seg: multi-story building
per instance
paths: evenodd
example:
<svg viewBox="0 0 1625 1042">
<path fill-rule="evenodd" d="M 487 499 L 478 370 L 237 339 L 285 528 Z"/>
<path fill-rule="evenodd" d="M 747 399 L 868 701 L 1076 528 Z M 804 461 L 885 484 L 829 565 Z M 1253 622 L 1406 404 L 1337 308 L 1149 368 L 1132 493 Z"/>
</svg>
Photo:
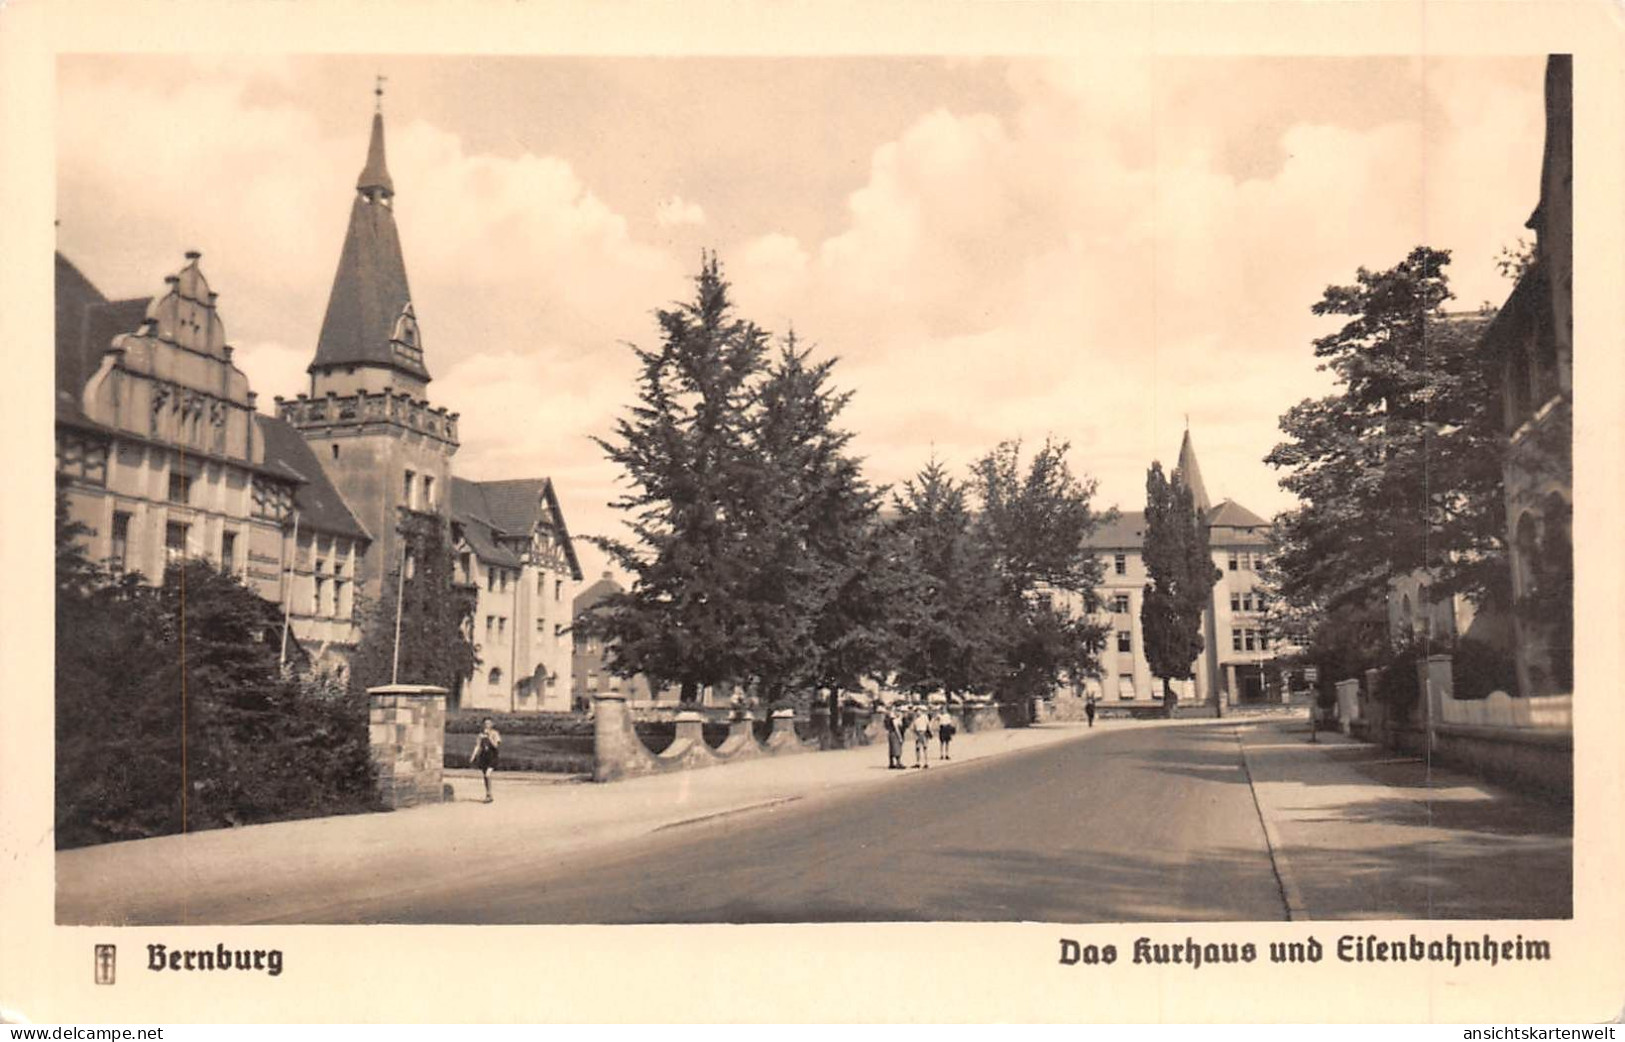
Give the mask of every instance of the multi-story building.
<svg viewBox="0 0 1625 1042">
<path fill-rule="evenodd" d="M 56 258 L 56 409 L 57 467 L 72 518 L 87 526 L 90 554 L 118 571 L 137 573 L 161 583 L 167 563 L 180 558 L 203 558 L 243 580 L 264 597 L 286 605 L 292 630 L 321 663 L 337 665 L 330 652 L 353 641 L 354 575 L 371 542 L 305 441 L 283 421 L 258 413 L 246 376 L 235 366 L 216 302 L 193 251 L 160 296 L 110 302 L 64 257 Z"/>
<path fill-rule="evenodd" d="M 451 491 L 458 581 L 476 592 L 473 638 L 480 651 L 480 668 L 457 695 L 461 707 L 518 712 L 538 710 L 567 711 L 572 708 L 571 606 L 581 570 L 551 482 L 546 478 L 477 482 L 453 477 Z"/>
<path fill-rule="evenodd" d="M 1526 225 L 1536 233 L 1535 256 L 1485 334 L 1481 345 L 1488 360 L 1498 365 L 1507 448 L 1503 471 L 1514 603 L 1515 647 L 1520 693 L 1526 697 L 1571 693 L 1573 686 L 1573 642 L 1572 449 L 1573 353 L 1572 56 L 1554 55 L 1548 59 L 1545 87 L 1546 129 L 1539 203 Z"/>
<path fill-rule="evenodd" d="M 1171 683 L 1181 703 L 1211 702 L 1217 690 L 1227 704 L 1260 702 L 1280 697 L 1280 679 L 1272 676 L 1271 664 L 1282 651 L 1265 623 L 1267 599 L 1261 576 L 1269 540 L 1269 523 L 1243 506 L 1226 498 L 1215 506 L 1209 500 L 1188 430 L 1180 448 L 1178 467 L 1191 490 L 1198 515 L 1204 519 L 1215 565 L 1221 573 L 1203 620 L 1204 650 L 1194 665 L 1194 678 Z M 1086 544 L 1100 555 L 1105 575 L 1099 593 L 1104 607 L 1098 619 L 1111 627 L 1100 658 L 1099 677 L 1083 684 L 1087 693 L 1106 702 L 1150 706 L 1162 701 L 1162 681 L 1152 675 L 1144 647 L 1140 613 L 1144 590 L 1149 580 L 1143 557 L 1146 523 L 1143 511 L 1121 511 L 1115 520 L 1095 531 Z"/>
<path fill-rule="evenodd" d="M 394 217 L 394 186 L 386 165 L 382 115 L 374 113 L 368 149 L 304 394 L 276 400 L 276 417 L 260 414 L 245 374 L 234 365 L 216 300 L 192 252 L 158 297 L 109 302 L 65 257 L 57 256 L 57 464 L 73 517 L 87 525 L 92 556 L 161 582 L 165 563 L 176 557 L 205 557 L 285 608 L 291 634 L 323 665 L 342 670 L 360 634 L 357 604 L 385 600 L 387 583 L 412 572 L 409 531 L 437 525 L 460 560 L 461 581 L 481 584 L 472 636 L 481 656 L 477 674 L 454 695 L 473 707 L 517 710 L 568 709 L 570 689 L 569 608 L 581 573 L 556 494 L 547 478 L 473 482 L 454 478 L 451 460 L 459 446 L 456 414 L 428 403 L 429 374 Z"/>
</svg>

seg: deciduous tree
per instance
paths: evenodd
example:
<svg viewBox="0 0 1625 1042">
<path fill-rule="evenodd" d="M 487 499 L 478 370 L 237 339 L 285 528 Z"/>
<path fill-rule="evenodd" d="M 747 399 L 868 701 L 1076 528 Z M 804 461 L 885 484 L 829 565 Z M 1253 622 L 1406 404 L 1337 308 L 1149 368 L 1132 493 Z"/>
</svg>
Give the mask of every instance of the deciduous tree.
<svg viewBox="0 0 1625 1042">
<path fill-rule="evenodd" d="M 1447 316 L 1449 252 L 1419 246 L 1394 268 L 1377 272 L 1359 269 L 1354 285 L 1328 287 L 1313 313 L 1347 318 L 1341 328 L 1315 341 L 1314 352 L 1337 378 L 1338 392 L 1294 405 L 1279 421 L 1286 438 L 1265 460 L 1285 473 L 1279 482 L 1302 503 L 1276 519 L 1283 594 L 1295 603 L 1325 610 L 1382 599 L 1390 580 L 1419 569 L 1428 571 L 1437 593 L 1462 592 L 1477 600 L 1503 604 L 1506 595 L 1505 532 L 1501 469 L 1504 439 L 1498 425 L 1498 400 L 1477 350 L 1482 316 Z"/>
</svg>

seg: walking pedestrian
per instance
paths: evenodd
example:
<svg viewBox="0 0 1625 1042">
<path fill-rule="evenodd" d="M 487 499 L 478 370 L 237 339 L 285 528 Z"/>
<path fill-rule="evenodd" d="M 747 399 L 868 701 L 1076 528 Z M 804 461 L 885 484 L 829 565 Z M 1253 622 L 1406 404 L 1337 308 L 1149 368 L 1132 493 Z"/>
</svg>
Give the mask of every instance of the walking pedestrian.
<svg viewBox="0 0 1625 1042">
<path fill-rule="evenodd" d="M 498 762 L 501 737 L 494 725 L 492 718 L 487 717 L 482 720 L 482 729 L 478 736 L 475 748 L 469 761 L 482 771 L 485 790 L 485 803 L 493 803 L 492 784 L 492 775 Z"/>
<path fill-rule="evenodd" d="M 950 744 L 956 732 L 957 728 L 952 716 L 945 710 L 938 715 L 936 729 L 940 744 L 939 758 L 943 760 L 951 759 L 950 750 Z"/>
<path fill-rule="evenodd" d="M 883 712 L 883 723 L 886 734 L 889 758 L 888 769 L 904 769 L 903 752 L 902 720 L 895 707 L 884 707 Z"/>
<path fill-rule="evenodd" d="M 1086 704 L 1085 711 L 1089 728 L 1093 727 L 1097 711 L 1094 698 L 1092 696 L 1087 699 Z"/>
<path fill-rule="evenodd" d="M 915 741 L 916 767 L 924 769 L 929 767 L 929 748 L 932 735 L 930 719 L 924 706 L 917 706 L 913 717 L 912 728 Z"/>
</svg>

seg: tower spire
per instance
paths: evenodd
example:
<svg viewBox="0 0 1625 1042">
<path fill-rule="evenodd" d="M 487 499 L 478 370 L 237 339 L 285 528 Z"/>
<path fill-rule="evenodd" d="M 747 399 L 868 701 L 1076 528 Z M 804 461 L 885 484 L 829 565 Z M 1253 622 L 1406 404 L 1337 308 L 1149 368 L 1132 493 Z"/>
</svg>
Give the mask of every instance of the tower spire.
<svg viewBox="0 0 1625 1042">
<path fill-rule="evenodd" d="M 367 158 L 357 183 L 357 191 L 370 199 L 382 197 L 386 201 L 393 196 L 393 185 L 386 166 L 383 123 L 381 111 L 381 102 L 385 77 L 379 74 L 375 88 L 375 112 L 373 117 Z"/>
<path fill-rule="evenodd" d="M 393 185 L 386 166 L 382 112 L 373 113 L 366 163 L 357 182 L 349 223 L 317 345 L 316 355 L 309 368 L 314 380 L 312 393 L 318 393 L 322 373 L 340 373 L 361 366 L 391 370 L 403 387 L 419 395 L 430 378 L 424 364 L 423 352 L 392 207 Z M 381 97 L 383 76 L 374 90 Z"/>
<path fill-rule="evenodd" d="M 1183 437 L 1178 459 L 1177 467 L 1187 488 L 1191 491 L 1193 503 L 1200 518 L 1205 518 L 1211 507 L 1204 485 L 1192 442 L 1188 425 Z"/>
</svg>

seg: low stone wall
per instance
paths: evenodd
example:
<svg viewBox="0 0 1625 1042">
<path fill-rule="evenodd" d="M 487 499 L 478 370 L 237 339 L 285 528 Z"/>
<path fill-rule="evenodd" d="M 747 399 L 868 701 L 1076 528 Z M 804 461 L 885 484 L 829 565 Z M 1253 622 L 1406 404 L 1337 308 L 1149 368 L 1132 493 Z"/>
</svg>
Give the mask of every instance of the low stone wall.
<svg viewBox="0 0 1625 1042">
<path fill-rule="evenodd" d="M 965 731 L 969 733 L 1004 729 L 1006 725 L 997 705 L 993 704 L 975 704 L 961 708 L 958 712 Z"/>
<path fill-rule="evenodd" d="M 659 754 L 652 753 L 637 735 L 625 695 L 610 692 L 595 697 L 594 781 L 604 782 L 658 773 L 695 769 L 770 755 L 786 755 L 818 750 L 819 741 L 797 736 L 794 710 L 776 710 L 772 716 L 773 729 L 766 743 L 758 740 L 754 730 L 755 721 L 749 712 L 738 712 L 729 725 L 729 733 L 720 746 L 712 750 L 703 737 L 704 718 L 698 713 L 678 713 L 675 739 Z"/>
<path fill-rule="evenodd" d="M 443 776 L 446 694 L 444 688 L 413 685 L 393 685 L 369 689 L 369 744 L 380 802 L 390 810 L 444 800 Z"/>
<path fill-rule="evenodd" d="M 772 730 L 765 745 L 766 750 L 776 755 L 792 754 L 818 749 L 817 742 L 806 743 L 796 734 L 794 710 L 781 709 L 771 712 Z"/>
<path fill-rule="evenodd" d="M 1573 756 L 1572 735 L 1567 732 L 1445 725 L 1437 725 L 1434 732 L 1434 759 L 1475 773 L 1489 779 L 1530 794 L 1567 803 L 1573 799 Z"/>
<path fill-rule="evenodd" d="M 676 736 L 672 743 L 655 758 L 663 770 L 689 769 L 710 766 L 720 762 L 717 753 L 713 752 L 704 739 L 703 732 L 703 718 L 697 713 L 680 713 L 676 719 Z"/>
<path fill-rule="evenodd" d="M 1566 803 L 1573 801 L 1572 695 L 1538 699 L 1515 699 L 1499 691 L 1482 700 L 1455 700 L 1450 656 L 1434 655 L 1418 663 L 1418 682 L 1423 694 L 1417 710 L 1422 719 L 1395 720 L 1386 706 L 1371 696 L 1376 689 L 1377 670 L 1366 671 L 1363 689 L 1358 681 L 1346 680 L 1338 683 L 1340 711 L 1353 694 L 1356 707 L 1353 722 L 1344 720 L 1349 733 L 1401 753 L 1463 770 L 1529 794 Z"/>
<path fill-rule="evenodd" d="M 1336 682 L 1337 708 L 1341 732 L 1347 735 L 1353 733 L 1354 726 L 1361 721 L 1359 681 L 1351 679 Z"/>
<path fill-rule="evenodd" d="M 625 695 L 616 692 L 597 694 L 594 703 L 594 781 L 604 782 L 660 772 L 662 765 L 637 736 Z"/>
</svg>

